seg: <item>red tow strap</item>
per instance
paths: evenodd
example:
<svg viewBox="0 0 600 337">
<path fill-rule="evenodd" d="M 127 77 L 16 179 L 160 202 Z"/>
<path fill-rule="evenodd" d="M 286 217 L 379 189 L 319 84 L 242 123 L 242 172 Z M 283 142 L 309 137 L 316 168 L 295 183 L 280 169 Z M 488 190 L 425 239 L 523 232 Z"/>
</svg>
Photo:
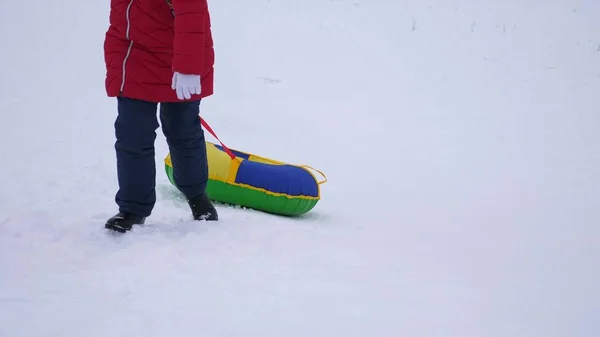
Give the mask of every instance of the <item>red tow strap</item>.
<svg viewBox="0 0 600 337">
<path fill-rule="evenodd" d="M 202 125 L 211 135 L 217 139 L 223 148 L 226 153 L 232 158 L 230 159 L 235 159 L 236 157 L 230 149 L 221 141 L 213 130 L 208 124 L 205 120 L 200 117 L 200 120 Z"/>
</svg>

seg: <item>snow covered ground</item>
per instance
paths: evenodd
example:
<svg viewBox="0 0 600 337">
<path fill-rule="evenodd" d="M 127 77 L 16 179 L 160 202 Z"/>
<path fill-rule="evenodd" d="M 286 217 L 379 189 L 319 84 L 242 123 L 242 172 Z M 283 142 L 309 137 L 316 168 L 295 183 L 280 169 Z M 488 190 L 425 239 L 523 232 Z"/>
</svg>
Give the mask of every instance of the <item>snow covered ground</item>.
<svg viewBox="0 0 600 337">
<path fill-rule="evenodd" d="M 203 102 L 202 113 L 229 147 L 324 170 L 330 181 L 323 186 L 323 200 L 303 219 L 288 219 L 222 206 L 217 224 L 192 223 L 186 205 L 174 192 L 162 169 L 167 148 L 161 133 L 157 139 L 158 203 L 148 225 L 123 236 L 107 235 L 102 224 L 115 213 L 114 100 L 105 97 L 102 45 L 108 19 L 109 1 L 0 1 L 0 112 L 0 337 L 192 336 L 259 337 L 375 336 L 382 337 L 593 337 L 600 336 L 600 131 L 600 5 L 597 1 L 551 0 L 232 0 L 210 1 L 217 57 L 215 95 Z"/>
</svg>

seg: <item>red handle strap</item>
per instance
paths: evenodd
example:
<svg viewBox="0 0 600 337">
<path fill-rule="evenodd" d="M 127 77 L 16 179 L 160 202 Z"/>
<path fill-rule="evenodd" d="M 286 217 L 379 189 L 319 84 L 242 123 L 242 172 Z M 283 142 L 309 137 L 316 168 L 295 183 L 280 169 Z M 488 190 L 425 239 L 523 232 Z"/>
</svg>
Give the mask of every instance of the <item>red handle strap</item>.
<svg viewBox="0 0 600 337">
<path fill-rule="evenodd" d="M 230 156 L 232 160 L 236 158 L 235 154 L 221 141 L 213 130 L 208 124 L 205 120 L 200 117 L 200 120 L 202 125 L 211 135 L 217 139 L 223 148 L 226 153 Z"/>
</svg>

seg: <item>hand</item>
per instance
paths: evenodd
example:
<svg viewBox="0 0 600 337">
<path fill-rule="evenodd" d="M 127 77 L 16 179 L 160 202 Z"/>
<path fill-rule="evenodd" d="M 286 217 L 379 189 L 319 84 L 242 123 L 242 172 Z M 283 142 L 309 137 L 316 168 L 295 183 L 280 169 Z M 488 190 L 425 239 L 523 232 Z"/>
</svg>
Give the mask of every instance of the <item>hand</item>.
<svg viewBox="0 0 600 337">
<path fill-rule="evenodd" d="M 172 80 L 172 89 L 176 90 L 177 96 L 181 100 L 186 99 L 190 99 L 192 94 L 201 94 L 201 85 L 200 76 L 198 75 L 182 74 L 178 72 L 174 72 Z"/>
</svg>

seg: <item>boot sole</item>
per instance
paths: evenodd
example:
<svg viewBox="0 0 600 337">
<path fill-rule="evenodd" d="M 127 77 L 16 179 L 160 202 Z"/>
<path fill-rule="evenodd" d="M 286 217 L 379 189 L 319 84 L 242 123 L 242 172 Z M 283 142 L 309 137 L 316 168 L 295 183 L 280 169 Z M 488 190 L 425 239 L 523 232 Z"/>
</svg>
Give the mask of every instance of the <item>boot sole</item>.
<svg viewBox="0 0 600 337">
<path fill-rule="evenodd" d="M 131 229 L 122 227 L 118 225 L 105 224 L 105 228 L 108 229 L 122 233 L 124 233 Z"/>
</svg>

